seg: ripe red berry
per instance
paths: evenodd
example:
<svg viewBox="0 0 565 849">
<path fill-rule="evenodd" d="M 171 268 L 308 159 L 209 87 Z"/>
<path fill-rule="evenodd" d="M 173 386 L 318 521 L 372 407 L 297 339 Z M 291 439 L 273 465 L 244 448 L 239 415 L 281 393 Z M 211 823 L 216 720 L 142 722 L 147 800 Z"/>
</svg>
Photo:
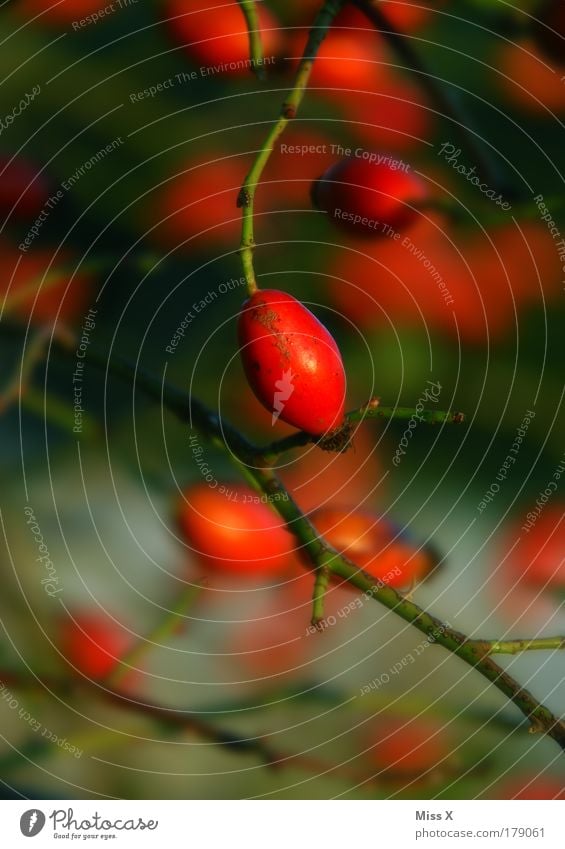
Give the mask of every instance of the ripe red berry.
<svg viewBox="0 0 565 849">
<path fill-rule="evenodd" d="M 201 65 L 201 74 L 203 78 L 217 72 L 235 77 L 250 73 L 248 32 L 245 19 L 237 0 L 229 0 L 221 5 L 208 3 L 203 0 L 167 0 L 164 15 L 167 20 L 167 26 L 174 40 L 184 46 L 190 59 Z M 257 5 L 262 39 L 263 53 L 265 60 L 270 60 L 279 53 L 281 33 L 277 19 L 262 3 Z"/>
<path fill-rule="evenodd" d="M 0 218 L 28 220 L 38 215 L 49 198 L 49 190 L 46 179 L 37 173 L 37 169 L 27 161 L 19 157 L 0 156 Z"/>
<path fill-rule="evenodd" d="M 565 799 L 565 788 L 562 780 L 553 775 L 522 774 L 523 775 L 505 780 L 496 785 L 489 794 L 491 799 L 534 800 L 548 800 Z"/>
<path fill-rule="evenodd" d="M 354 31 L 336 30 L 329 33 L 322 43 L 312 69 L 309 81 L 309 87 L 325 97 L 342 99 L 350 96 L 351 90 L 378 90 L 379 82 L 383 72 L 382 57 L 382 46 L 372 32 L 368 32 L 369 38 L 361 36 Z M 307 42 L 308 32 L 301 32 L 291 38 L 288 51 L 292 57 L 291 64 L 294 69 L 297 67 Z"/>
<path fill-rule="evenodd" d="M 332 166 L 312 185 L 312 199 L 316 207 L 327 212 L 337 227 L 356 234 L 376 237 L 383 236 L 387 225 L 395 231 L 403 230 L 417 218 L 417 209 L 413 208 L 427 199 L 427 191 L 424 183 L 415 175 L 401 168 L 395 158 L 382 154 L 360 153 L 356 156 L 343 158 Z"/>
<path fill-rule="evenodd" d="M 427 0 L 405 0 L 399 3 L 397 0 L 382 0 L 380 6 L 388 21 L 400 30 L 407 32 L 412 32 L 420 28 L 433 21 L 432 15 L 437 11 L 437 7 L 444 5 L 444 0 L 434 0 L 434 2 L 427 2 Z M 441 21 L 439 14 L 434 17 L 439 17 Z"/>
<path fill-rule="evenodd" d="M 450 757 L 451 743 L 441 722 L 430 717 L 400 718 L 385 717 L 376 721 L 370 739 L 372 746 L 370 753 L 377 767 L 404 779 L 424 774 L 438 766 Z"/>
<path fill-rule="evenodd" d="M 12 244 L 0 238 L 0 266 L 3 272 L 0 282 L 0 301 L 4 301 L 4 308 L 7 314 L 13 315 L 21 321 L 39 325 L 49 324 L 56 320 L 69 324 L 84 315 L 93 297 L 93 277 L 91 272 L 79 270 L 75 273 L 71 271 L 76 265 L 76 260 L 65 251 L 59 251 L 55 259 L 53 249 L 31 250 L 24 255 Z"/>
<path fill-rule="evenodd" d="M 421 580 L 431 572 L 437 562 L 432 552 L 423 548 L 418 550 L 414 545 L 398 536 L 395 526 L 390 522 L 368 511 L 343 508 L 325 507 L 313 512 L 312 521 L 316 528 L 336 550 L 377 580 L 394 587 L 406 587 L 416 581 Z"/>
<path fill-rule="evenodd" d="M 126 653 L 133 643 L 133 636 L 118 624 L 108 614 L 86 611 L 73 614 L 75 618 L 63 621 L 60 636 L 60 648 L 67 661 L 81 673 L 89 678 L 101 680 L 110 674 L 118 662 Z"/>
<path fill-rule="evenodd" d="M 273 425 L 279 417 L 284 421 L 315 436 L 321 436 L 343 424 L 346 380 L 340 352 L 331 334 L 305 306 L 289 294 L 275 290 L 259 290 L 243 304 L 238 323 L 239 340 L 243 365 L 252 390 L 263 405 L 273 413 Z"/>
<path fill-rule="evenodd" d="M 551 589 L 563 590 L 565 586 L 565 504 L 561 502 L 546 506 L 529 531 L 521 536 L 511 555 L 508 559 L 514 574 L 514 580 L 522 580 L 528 584 Z"/>
<path fill-rule="evenodd" d="M 233 244 L 238 238 L 241 225 L 240 216 L 234 200 L 245 176 L 247 164 L 242 158 L 223 158 L 221 153 L 209 150 L 204 161 L 202 156 L 187 161 L 178 167 L 177 173 L 156 190 L 153 202 L 143 209 L 142 215 L 145 224 L 149 226 L 152 238 L 161 246 L 192 251 L 215 245 Z"/>
<path fill-rule="evenodd" d="M 292 537 L 282 521 L 268 504 L 257 492 L 245 486 L 220 483 L 215 489 L 203 483 L 192 486 L 185 491 L 179 509 L 178 519 L 182 535 L 194 553 L 207 569 L 244 576 L 260 576 L 284 572 L 291 561 L 294 547 Z"/>
<path fill-rule="evenodd" d="M 551 112 L 562 114 L 565 110 L 565 87 L 561 79 L 561 75 L 548 65 L 545 55 L 541 55 L 534 41 L 528 38 L 502 44 L 497 49 L 491 60 L 492 65 L 497 68 L 496 83 L 501 90 L 506 100 L 521 111 L 548 118 Z"/>
</svg>

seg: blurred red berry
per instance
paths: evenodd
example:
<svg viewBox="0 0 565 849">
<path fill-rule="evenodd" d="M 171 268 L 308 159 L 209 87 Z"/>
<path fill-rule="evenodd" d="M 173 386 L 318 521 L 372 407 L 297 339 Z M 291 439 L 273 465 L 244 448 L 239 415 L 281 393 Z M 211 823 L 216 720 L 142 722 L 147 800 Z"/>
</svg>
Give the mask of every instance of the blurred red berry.
<svg viewBox="0 0 565 849">
<path fill-rule="evenodd" d="M 0 157 L 0 219 L 7 219 L 9 223 L 12 219 L 28 221 L 35 218 L 41 211 L 49 198 L 49 188 L 47 180 L 41 175 L 35 167 L 21 157 L 10 157 L 5 155 Z"/>
<path fill-rule="evenodd" d="M 544 506 L 538 519 L 534 512 L 526 522 L 533 522 L 531 528 L 521 534 L 518 543 L 510 555 L 509 564 L 513 570 L 516 579 L 542 588 L 563 590 L 565 586 L 565 503 L 560 502 Z"/>
<path fill-rule="evenodd" d="M 379 717 L 374 721 L 368 741 L 371 746 L 369 756 L 378 769 L 388 771 L 390 775 L 408 780 L 440 767 L 442 763 L 450 759 L 451 749 L 450 737 L 441 722 L 430 717 L 406 718 Z"/>
<path fill-rule="evenodd" d="M 183 538 L 206 569 L 244 576 L 256 577 L 283 573 L 291 562 L 294 545 L 293 538 L 266 499 L 248 487 L 227 483 L 218 485 L 214 488 L 202 482 L 190 487 L 184 491 L 182 499 L 178 506 L 178 521 Z"/>
<path fill-rule="evenodd" d="M 35 325 L 52 323 L 56 319 L 64 323 L 71 323 L 85 314 L 94 295 L 92 274 L 79 269 L 75 274 L 72 270 L 72 257 L 67 251 L 59 251 L 55 259 L 53 250 L 31 250 L 27 253 L 22 253 L 8 242 L 0 240 L 0 263 L 3 273 L 0 283 L 0 299 L 4 301 L 5 314 L 15 316 L 21 321 L 30 321 Z"/>
<path fill-rule="evenodd" d="M 317 94 L 340 99 L 349 96 L 349 90 L 378 90 L 379 80 L 382 75 L 386 58 L 383 53 L 382 44 L 376 39 L 368 41 L 366 37 L 340 29 L 329 32 L 318 51 L 309 81 L 309 88 L 317 90 Z M 291 59 L 292 67 L 296 68 L 305 48 L 308 36 L 307 30 L 292 36 L 286 53 Z"/>
<path fill-rule="evenodd" d="M 86 611 L 73 613 L 73 618 L 66 620 L 61 624 L 60 641 L 60 648 L 66 660 L 85 676 L 97 680 L 102 679 L 109 675 L 131 647 L 134 639 L 130 633 L 107 614 L 95 612 Z"/>
<path fill-rule="evenodd" d="M 565 787 L 563 781 L 551 776 L 524 775 L 519 777 L 512 777 L 502 780 L 489 794 L 489 798 L 495 799 L 512 800 L 544 800 L 565 799 Z"/>
<path fill-rule="evenodd" d="M 173 177 L 156 190 L 154 202 L 144 206 L 143 215 L 151 231 L 150 237 L 162 246 L 171 249 L 181 247 L 183 251 L 192 251 L 213 245 L 237 245 L 241 228 L 241 211 L 236 208 L 237 195 L 246 174 L 247 164 L 243 158 L 223 158 L 218 154 L 208 154 L 206 161 L 188 160 Z"/>
<path fill-rule="evenodd" d="M 488 235 L 460 233 L 449 228 L 434 214 L 419 221 L 397 239 L 382 239 L 360 250 L 342 252 L 330 261 L 332 279 L 327 287 L 331 303 L 362 328 L 372 329 L 391 323 L 434 328 L 470 343 L 483 343 L 488 339 L 509 333 L 515 326 L 515 313 L 528 306 L 543 303 L 543 298 L 556 296 L 559 290 L 560 264 L 548 230 L 536 222 L 521 223 L 519 229 L 513 224 L 491 229 Z"/>
<path fill-rule="evenodd" d="M 339 107 L 348 123 L 348 128 L 366 149 L 402 151 L 420 147 L 428 141 L 433 132 L 432 122 L 434 113 L 425 108 L 426 99 L 418 85 L 397 75 L 386 73 L 380 78 L 378 88 L 372 93 L 352 93 L 340 102 Z"/>
<path fill-rule="evenodd" d="M 560 114 L 565 110 L 565 86 L 561 78 L 562 74 L 555 71 L 539 53 L 536 46 L 532 40 L 523 40 L 519 42 L 501 45 L 493 58 L 493 64 L 500 73 L 494 77 L 506 100 L 520 110 L 535 115 L 550 117 L 551 111 Z"/>
<path fill-rule="evenodd" d="M 394 587 L 406 587 L 426 577 L 433 569 L 436 564 L 434 557 L 424 548 L 418 549 L 399 534 L 392 523 L 367 510 L 327 506 L 315 511 L 312 515 L 312 522 L 321 535 L 340 553 L 373 578 Z"/>
<path fill-rule="evenodd" d="M 341 159 L 323 173 L 313 185 L 312 198 L 315 205 L 326 212 L 335 226 L 358 235 L 386 238 L 383 228 L 388 227 L 395 231 L 405 230 L 418 216 L 417 206 L 423 204 L 428 196 L 426 186 L 420 178 L 407 170 L 408 166 L 389 154 L 363 151 L 357 155 Z"/>
<path fill-rule="evenodd" d="M 169 32 L 174 41 L 184 47 L 189 59 L 203 67 L 204 73 L 216 71 L 231 76 L 239 76 L 251 73 L 249 43 L 246 21 L 237 0 L 223 0 L 217 4 L 206 3 L 206 0 L 167 0 L 164 7 L 164 14 Z M 278 21 L 269 9 L 262 3 L 257 5 L 260 26 L 265 67 L 269 67 L 268 60 L 280 53 L 281 34 Z"/>
</svg>

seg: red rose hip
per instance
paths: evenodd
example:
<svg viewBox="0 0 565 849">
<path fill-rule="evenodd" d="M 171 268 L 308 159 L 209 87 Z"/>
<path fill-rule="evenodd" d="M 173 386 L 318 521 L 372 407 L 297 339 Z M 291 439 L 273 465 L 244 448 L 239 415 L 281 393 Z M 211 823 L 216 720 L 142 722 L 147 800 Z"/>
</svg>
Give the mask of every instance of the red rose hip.
<svg viewBox="0 0 565 849">
<path fill-rule="evenodd" d="M 75 616 L 61 623 L 60 640 L 61 650 L 68 661 L 81 675 L 100 681 L 111 673 L 124 655 L 132 648 L 133 637 L 126 629 L 111 618 L 109 614 L 99 612 L 79 611 Z"/>
<path fill-rule="evenodd" d="M 337 227 L 356 234 L 375 237 L 388 235 L 387 226 L 398 232 L 409 225 L 417 218 L 417 211 L 414 207 L 427 199 L 426 185 L 415 175 L 402 170 L 399 161 L 385 154 L 371 154 L 365 151 L 366 155 L 344 158 L 330 167 L 312 186 L 312 200 L 315 206 L 328 213 Z"/>
<path fill-rule="evenodd" d="M 221 484 L 215 488 L 199 482 L 185 490 L 179 507 L 178 516 L 179 527 L 185 540 L 206 569 L 242 577 L 261 577 L 283 573 L 291 563 L 294 546 L 293 539 L 283 522 L 266 502 L 261 500 L 255 491 L 243 485 Z"/>
<path fill-rule="evenodd" d="M 418 547 L 396 531 L 394 524 L 369 511 L 352 508 L 325 506 L 313 512 L 312 517 L 313 524 L 322 536 L 341 554 L 378 581 L 393 587 L 409 587 L 412 583 L 421 581 L 429 575 L 437 564 L 435 552 L 425 547 Z"/>
<path fill-rule="evenodd" d="M 331 334 L 306 307 L 291 295 L 278 290 L 259 290 L 244 303 L 240 314 L 238 328 L 243 366 L 252 389 L 258 399 L 273 415 L 273 425 L 278 418 L 315 436 L 321 436 L 343 424 L 346 380 L 340 352 Z"/>
</svg>

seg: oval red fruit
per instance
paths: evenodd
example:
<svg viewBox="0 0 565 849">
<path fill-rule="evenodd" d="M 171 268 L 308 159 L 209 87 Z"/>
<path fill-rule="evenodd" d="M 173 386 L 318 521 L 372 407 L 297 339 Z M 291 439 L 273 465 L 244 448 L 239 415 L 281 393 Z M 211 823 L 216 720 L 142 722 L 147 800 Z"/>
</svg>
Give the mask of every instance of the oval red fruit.
<svg viewBox="0 0 565 849">
<path fill-rule="evenodd" d="M 428 717 L 405 718 L 386 716 L 375 722 L 369 738 L 371 759 L 379 769 L 389 772 L 391 776 L 406 779 L 429 773 L 452 758 L 452 742 L 449 732 L 438 718 Z"/>
<path fill-rule="evenodd" d="M 237 575 L 256 576 L 283 572 L 290 564 L 294 547 L 293 538 L 272 508 L 251 488 L 239 485 L 222 484 L 214 489 L 205 484 L 198 484 L 186 489 L 179 511 L 178 520 L 183 537 L 206 568 L 216 571 Z"/>
<path fill-rule="evenodd" d="M 22 158 L 3 155 L 0 159 L 0 216 L 20 220 L 28 220 L 39 214 L 49 199 L 49 188 L 46 180 L 32 164 Z"/>
<path fill-rule="evenodd" d="M 343 424 L 346 380 L 340 352 L 331 334 L 307 308 L 291 295 L 277 290 L 259 290 L 245 302 L 240 313 L 238 328 L 243 366 L 252 389 L 259 400 L 273 414 L 272 421 L 273 425 L 280 419 L 315 436 L 321 436 Z"/>
<path fill-rule="evenodd" d="M 109 675 L 122 657 L 126 654 L 133 644 L 133 636 L 106 613 L 81 611 L 72 619 L 66 620 L 61 624 L 60 643 L 61 650 L 68 661 L 82 674 L 98 681 Z"/>
<path fill-rule="evenodd" d="M 331 166 L 312 186 L 312 199 L 315 206 L 329 214 L 337 227 L 356 234 L 376 237 L 390 235 L 386 227 L 396 231 L 406 228 L 417 218 L 417 206 L 427 199 L 428 193 L 425 185 L 419 177 L 407 171 L 407 165 L 390 155 L 365 152 L 367 156 L 346 157 Z"/>
<path fill-rule="evenodd" d="M 436 555 L 431 549 L 419 548 L 404 538 L 397 531 L 393 523 L 374 514 L 370 511 L 335 507 L 324 507 L 315 511 L 312 516 L 312 522 L 321 535 L 341 554 L 376 580 L 393 587 L 406 587 L 417 581 L 423 580 L 437 565 Z"/>
</svg>

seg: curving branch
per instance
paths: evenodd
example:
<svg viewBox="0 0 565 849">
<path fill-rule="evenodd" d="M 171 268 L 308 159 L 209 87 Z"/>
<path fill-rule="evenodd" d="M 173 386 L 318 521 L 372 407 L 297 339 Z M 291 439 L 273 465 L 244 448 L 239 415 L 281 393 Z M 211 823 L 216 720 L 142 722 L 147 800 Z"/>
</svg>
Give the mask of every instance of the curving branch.
<svg viewBox="0 0 565 849">
<path fill-rule="evenodd" d="M 392 611 L 428 637 L 431 643 L 441 646 L 475 669 L 515 704 L 531 724 L 531 730 L 549 735 L 565 750 L 565 722 L 557 717 L 492 659 L 491 654 L 511 646 L 519 651 L 541 648 L 565 648 L 564 638 L 554 638 L 549 646 L 547 641 L 528 640 L 505 642 L 472 639 L 452 628 L 396 590 L 375 580 L 333 549 L 318 532 L 294 501 L 272 468 L 256 465 L 261 450 L 252 444 L 235 429 L 200 402 L 158 378 L 138 371 L 124 359 L 110 359 L 90 347 L 87 359 L 108 373 L 125 379 L 200 433 L 202 437 L 225 449 L 238 468 L 245 467 L 246 475 L 260 492 L 268 496 L 272 507 L 285 522 L 309 560 L 311 570 L 319 576 L 330 573 L 342 579 Z M 324 579 L 318 579 L 315 595 L 317 616 L 322 614 L 318 602 L 324 591 Z M 68 349 L 57 339 L 53 350 L 68 354 Z"/>
<path fill-rule="evenodd" d="M 345 428 L 368 419 L 388 419 L 408 421 L 413 419 L 419 422 L 432 425 L 441 424 L 461 424 L 466 420 L 463 412 L 446 411 L 393 406 L 381 406 L 379 399 L 373 398 L 365 405 L 346 414 L 346 423 Z M 332 450 L 332 446 L 325 441 L 313 436 L 305 431 L 299 431 L 258 449 L 259 456 L 269 462 L 274 462 L 282 453 L 314 443 L 318 443 L 327 450 Z"/>
<path fill-rule="evenodd" d="M 249 294 L 253 294 L 257 289 L 253 260 L 253 254 L 255 246 L 253 217 L 255 193 L 263 171 L 270 157 L 275 142 L 285 129 L 288 124 L 296 115 L 303 98 L 309 79 L 314 60 L 333 20 L 347 0 L 326 0 L 314 21 L 303 56 L 299 64 L 293 86 L 281 108 L 278 118 L 267 135 L 251 168 L 246 177 L 238 195 L 237 204 L 242 210 L 242 237 L 239 251 Z"/>
<path fill-rule="evenodd" d="M 508 654 L 512 655 L 532 650 L 543 651 L 555 651 L 565 649 L 565 637 L 561 636 L 557 637 L 547 637 L 532 639 L 519 639 L 503 641 L 492 640 L 485 643 L 485 645 L 489 654 Z"/>
<path fill-rule="evenodd" d="M 255 0 L 238 0 L 238 3 L 244 15 L 248 31 L 249 43 L 249 48 L 252 66 L 253 71 L 257 77 L 261 81 L 265 79 L 265 74 L 263 64 L 263 53 L 259 18 L 256 5 Z M 217 14 L 222 14 L 220 10 Z"/>
</svg>

